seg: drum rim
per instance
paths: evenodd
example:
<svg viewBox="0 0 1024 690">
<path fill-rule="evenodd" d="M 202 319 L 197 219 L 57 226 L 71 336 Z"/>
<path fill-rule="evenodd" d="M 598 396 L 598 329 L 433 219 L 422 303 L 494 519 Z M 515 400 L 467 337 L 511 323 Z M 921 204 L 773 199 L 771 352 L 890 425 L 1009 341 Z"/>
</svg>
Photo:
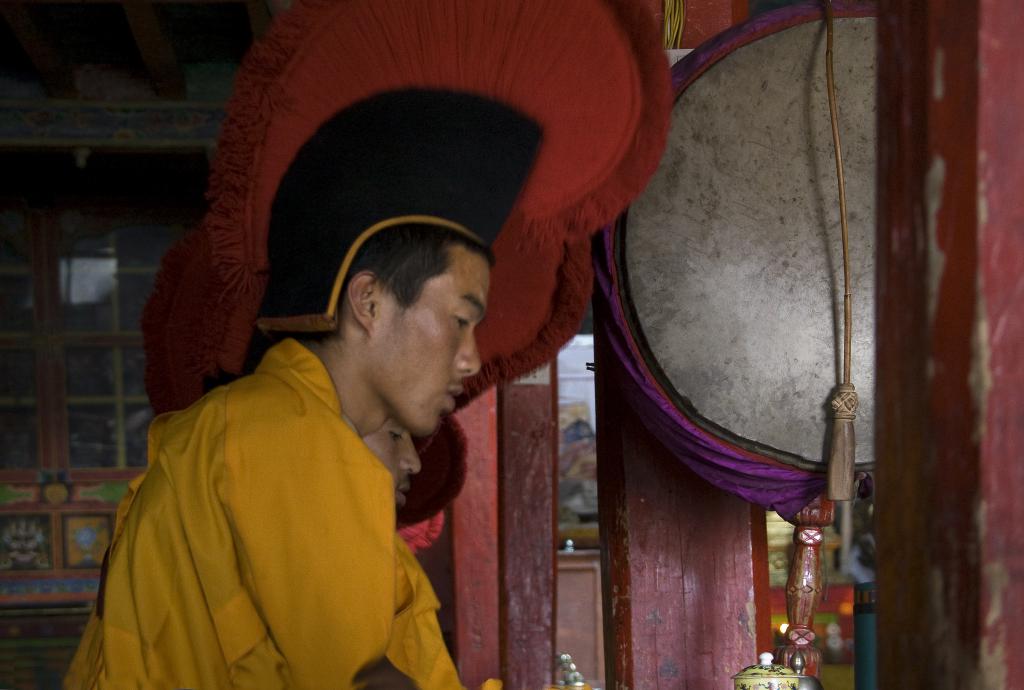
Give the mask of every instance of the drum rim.
<svg viewBox="0 0 1024 690">
<path fill-rule="evenodd" d="M 765 461 L 776 462 L 801 469 L 823 474 L 827 472 L 827 460 L 816 460 L 743 437 L 702 415 L 688 398 L 678 390 L 661 367 L 640 326 L 636 308 L 629 291 L 630 278 L 626 258 L 626 247 L 628 231 L 628 209 L 612 228 L 612 257 L 618 278 L 616 287 L 629 337 L 636 353 L 661 394 L 684 416 L 705 432 L 742 453 Z M 737 50 L 767 37 L 798 26 L 825 19 L 823 9 L 819 2 L 809 2 L 764 13 L 713 38 L 672 66 L 673 109 L 687 88 L 710 68 Z M 834 2 L 835 17 L 841 19 L 877 18 L 877 6 L 871 2 Z M 855 464 L 856 471 L 874 471 L 874 461 Z"/>
</svg>

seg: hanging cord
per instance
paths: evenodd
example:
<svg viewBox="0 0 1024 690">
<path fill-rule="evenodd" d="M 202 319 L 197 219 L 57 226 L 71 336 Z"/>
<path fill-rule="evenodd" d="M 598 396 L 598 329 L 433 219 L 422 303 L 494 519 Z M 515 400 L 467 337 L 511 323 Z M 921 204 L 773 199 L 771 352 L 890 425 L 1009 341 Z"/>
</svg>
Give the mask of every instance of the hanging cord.
<svg viewBox="0 0 1024 690">
<path fill-rule="evenodd" d="M 663 48 L 668 49 L 681 48 L 686 18 L 686 0 L 664 0 L 663 5 L 664 16 L 663 31 Z"/>
<path fill-rule="evenodd" d="M 828 497 L 833 500 L 852 500 L 854 491 L 855 436 L 854 423 L 858 399 L 851 378 L 852 340 L 852 298 L 850 284 L 849 245 L 844 173 L 838 121 L 833 63 L 833 28 L 834 20 L 831 0 L 824 0 L 827 38 L 826 47 L 826 76 L 832 135 L 834 145 L 839 198 L 844 280 L 844 332 L 843 377 L 831 402 L 833 421 L 831 448 L 828 467 Z"/>
</svg>

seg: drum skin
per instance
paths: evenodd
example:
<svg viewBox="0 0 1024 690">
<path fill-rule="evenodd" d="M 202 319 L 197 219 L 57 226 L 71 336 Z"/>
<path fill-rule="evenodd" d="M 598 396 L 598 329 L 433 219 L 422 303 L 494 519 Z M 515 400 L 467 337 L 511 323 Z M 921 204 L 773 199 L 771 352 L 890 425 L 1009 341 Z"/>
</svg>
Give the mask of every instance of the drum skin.
<svg viewBox="0 0 1024 690">
<path fill-rule="evenodd" d="M 838 196 L 824 69 L 825 23 L 817 19 L 779 30 L 737 47 L 717 60 L 677 95 L 668 147 L 658 170 L 644 194 L 632 205 L 617 234 L 617 257 L 628 318 L 646 364 L 674 404 L 689 418 L 718 437 L 766 457 L 809 469 L 824 470 L 829 419 L 827 405 L 841 376 L 843 279 Z M 853 382 L 861 398 L 856 421 L 857 467 L 868 470 L 873 464 L 875 209 L 875 18 L 868 17 L 835 18 L 835 68 L 847 194 L 853 303 Z"/>
</svg>

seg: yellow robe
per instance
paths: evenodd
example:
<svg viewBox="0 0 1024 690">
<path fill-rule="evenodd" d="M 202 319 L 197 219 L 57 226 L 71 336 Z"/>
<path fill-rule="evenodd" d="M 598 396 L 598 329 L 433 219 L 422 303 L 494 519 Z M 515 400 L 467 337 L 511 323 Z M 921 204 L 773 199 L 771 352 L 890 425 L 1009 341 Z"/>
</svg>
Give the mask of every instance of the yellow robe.
<svg viewBox="0 0 1024 690">
<path fill-rule="evenodd" d="M 158 417 L 149 430 L 149 471 L 133 483 L 119 508 L 108 565 L 102 619 L 93 614 L 65 680 L 65 688 L 310 688 L 351 688 L 353 675 L 364 665 L 385 655 L 424 690 L 462 688 L 444 645 L 436 615 L 438 600 L 418 563 L 395 532 L 393 478 L 344 421 L 334 387 L 320 360 L 296 342 L 288 339 L 270 350 L 255 374 L 215 390 L 187 410 Z"/>
</svg>

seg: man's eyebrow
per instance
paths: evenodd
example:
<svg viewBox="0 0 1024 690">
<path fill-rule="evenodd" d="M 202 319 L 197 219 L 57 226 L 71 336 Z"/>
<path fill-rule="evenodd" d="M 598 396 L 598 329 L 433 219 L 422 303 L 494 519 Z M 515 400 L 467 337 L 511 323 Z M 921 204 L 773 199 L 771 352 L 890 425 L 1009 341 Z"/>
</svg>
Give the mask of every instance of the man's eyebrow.
<svg viewBox="0 0 1024 690">
<path fill-rule="evenodd" d="M 477 309 L 480 320 L 483 318 L 486 312 L 486 308 L 480 300 L 474 296 L 470 294 L 462 294 L 462 299 L 467 301 L 471 304 Z"/>
</svg>

